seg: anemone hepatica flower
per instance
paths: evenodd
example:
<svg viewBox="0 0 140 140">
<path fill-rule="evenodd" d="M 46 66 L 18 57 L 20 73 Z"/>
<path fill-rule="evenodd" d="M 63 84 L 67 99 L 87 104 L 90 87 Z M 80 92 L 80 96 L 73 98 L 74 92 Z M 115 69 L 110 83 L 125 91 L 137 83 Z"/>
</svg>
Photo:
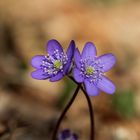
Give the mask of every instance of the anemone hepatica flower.
<svg viewBox="0 0 140 140">
<path fill-rule="evenodd" d="M 115 86 L 112 82 L 112 81 L 107 78 L 107 77 L 103 74 L 112 68 L 116 62 L 116 57 L 112 54 L 110 53 L 102 55 L 98 57 L 96 55 L 96 49 L 93 43 L 89 42 L 88 41 L 85 45 L 81 55 L 80 54 L 79 50 L 76 48 L 74 56 L 76 67 L 74 68 L 73 73 L 75 80 L 79 83 L 84 83 L 85 88 L 88 94 L 89 95 L 93 96 L 99 94 L 100 90 L 105 92 L 109 94 L 113 94 L 115 91 Z"/>
<path fill-rule="evenodd" d="M 32 72 L 31 76 L 36 79 L 41 80 L 50 79 L 51 82 L 60 80 L 61 79 L 68 73 L 70 68 L 72 59 L 74 54 L 75 46 L 75 45 L 74 41 L 71 41 L 67 51 L 66 54 L 64 53 L 63 49 L 58 41 L 53 39 L 53 40 L 48 41 L 46 48 L 48 55 L 37 55 L 33 57 L 31 63 L 34 68 L 36 68 L 36 70 Z"/>
<path fill-rule="evenodd" d="M 78 136 L 70 131 L 69 129 L 67 129 L 63 130 L 63 131 L 59 133 L 58 138 L 57 140 L 78 140 Z"/>
</svg>

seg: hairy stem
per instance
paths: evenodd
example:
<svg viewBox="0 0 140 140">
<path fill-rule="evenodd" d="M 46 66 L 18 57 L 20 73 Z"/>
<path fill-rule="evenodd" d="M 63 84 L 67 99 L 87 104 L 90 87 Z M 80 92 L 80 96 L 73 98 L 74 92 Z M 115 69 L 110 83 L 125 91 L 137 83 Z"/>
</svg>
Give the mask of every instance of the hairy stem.
<svg viewBox="0 0 140 140">
<path fill-rule="evenodd" d="M 88 105 L 89 109 L 90 117 L 90 124 L 91 122 L 90 128 L 91 126 L 90 131 L 91 129 L 90 136 L 90 140 L 94 140 L 95 138 L 95 131 L 94 127 L 95 129 L 94 124 L 94 114 L 92 104 L 88 95 L 85 90 L 84 90 L 82 86 L 81 87 L 81 88 L 87 100 Z"/>
<path fill-rule="evenodd" d="M 76 97 L 81 86 L 81 84 L 78 84 L 78 85 L 71 99 L 67 105 L 64 109 L 58 120 L 55 128 L 54 131 L 52 138 L 52 140 L 56 140 L 57 138 L 57 134 L 61 123 L 65 115 L 72 104 Z"/>
<path fill-rule="evenodd" d="M 88 95 L 82 86 L 80 84 L 80 87 L 84 94 L 87 100 L 88 105 L 89 109 L 90 117 L 90 125 L 91 123 L 90 128 L 90 140 L 95 140 L 95 128 L 94 124 L 95 126 L 94 121 L 94 114 L 92 104 Z M 79 84 L 72 78 L 74 77 L 68 77 L 77 84 Z"/>
</svg>

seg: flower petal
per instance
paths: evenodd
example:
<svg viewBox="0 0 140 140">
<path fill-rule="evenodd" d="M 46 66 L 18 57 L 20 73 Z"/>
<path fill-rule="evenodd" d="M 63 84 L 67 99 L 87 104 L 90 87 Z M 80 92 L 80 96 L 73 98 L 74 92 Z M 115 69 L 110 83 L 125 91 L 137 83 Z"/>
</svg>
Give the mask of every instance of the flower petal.
<svg viewBox="0 0 140 140">
<path fill-rule="evenodd" d="M 69 129 L 64 130 L 61 134 L 61 136 L 62 140 L 64 140 L 71 137 L 71 133 Z"/>
<path fill-rule="evenodd" d="M 58 50 L 60 54 L 62 52 L 63 52 L 62 46 L 60 44 L 57 40 L 53 39 L 51 40 L 49 40 L 47 44 L 47 51 L 49 55 L 53 55 L 54 53 L 54 51 Z"/>
<path fill-rule="evenodd" d="M 31 65 L 35 68 L 40 68 L 41 65 L 43 60 L 45 57 L 44 55 L 37 55 L 33 57 L 31 61 Z"/>
<path fill-rule="evenodd" d="M 74 54 L 75 48 L 75 42 L 72 40 L 70 43 L 66 53 L 69 61 L 70 60 L 71 60 Z"/>
<path fill-rule="evenodd" d="M 74 58 L 75 62 L 77 67 L 80 68 L 81 66 L 80 62 L 81 58 L 80 53 L 78 49 L 78 48 L 75 49 Z"/>
<path fill-rule="evenodd" d="M 68 74 L 68 73 L 70 70 L 71 65 L 71 61 L 68 61 L 66 65 L 64 65 L 63 71 L 64 75 Z"/>
<path fill-rule="evenodd" d="M 51 78 L 50 81 L 53 82 L 58 81 L 64 77 L 62 76 L 64 76 L 62 72 L 58 72 L 58 74 Z"/>
<path fill-rule="evenodd" d="M 31 74 L 32 78 L 40 80 L 44 80 L 50 77 L 50 75 L 48 75 L 44 74 L 43 70 L 42 69 L 38 69 L 38 70 L 32 72 Z"/>
<path fill-rule="evenodd" d="M 109 70 L 113 67 L 116 62 L 116 58 L 113 54 L 109 53 L 107 54 L 105 54 L 99 57 L 98 57 L 96 61 L 99 61 L 100 64 L 103 65 L 103 70 L 102 68 L 103 72 L 105 72 Z"/>
<path fill-rule="evenodd" d="M 73 133 L 72 136 L 73 134 L 72 138 L 74 139 L 71 140 L 78 140 L 78 136 L 77 135 Z"/>
<path fill-rule="evenodd" d="M 82 57 L 83 59 L 88 58 L 92 59 L 93 61 L 96 55 L 97 54 L 95 45 L 91 42 L 87 42 L 84 47 L 83 51 L 82 52 Z"/>
<path fill-rule="evenodd" d="M 92 83 L 91 83 L 87 78 L 84 82 L 85 87 L 88 95 L 91 96 L 95 96 L 99 94 L 99 89 Z"/>
<path fill-rule="evenodd" d="M 72 40 L 70 43 L 70 44 L 66 53 L 68 58 L 68 62 L 67 63 L 64 67 L 64 72 L 66 75 L 69 71 L 69 67 L 70 69 L 72 59 L 74 55 L 75 47 L 75 42 Z"/>
<path fill-rule="evenodd" d="M 82 83 L 84 81 L 84 77 L 82 77 L 81 73 L 80 75 L 80 70 L 78 68 L 74 68 L 73 72 L 73 76 L 75 80 L 79 83 Z"/>
<path fill-rule="evenodd" d="M 103 79 L 99 80 L 98 84 L 97 82 L 97 87 L 101 90 L 109 94 L 113 94 L 115 92 L 116 88 L 112 81 L 110 80 L 106 77 L 102 75 L 101 79 L 102 78 Z"/>
</svg>

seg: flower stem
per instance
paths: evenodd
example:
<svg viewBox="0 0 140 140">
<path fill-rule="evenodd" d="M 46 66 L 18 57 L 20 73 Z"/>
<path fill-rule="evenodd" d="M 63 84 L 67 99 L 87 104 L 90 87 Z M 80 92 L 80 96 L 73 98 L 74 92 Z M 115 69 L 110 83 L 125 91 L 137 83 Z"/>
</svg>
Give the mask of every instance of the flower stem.
<svg viewBox="0 0 140 140">
<path fill-rule="evenodd" d="M 84 90 L 82 86 L 81 87 L 81 88 L 87 100 L 88 105 L 89 109 L 90 117 L 90 121 L 91 125 L 89 126 L 91 126 L 90 130 L 91 128 L 90 139 L 91 140 L 95 140 L 95 129 L 93 128 L 95 128 L 94 124 L 95 126 L 94 121 L 94 114 L 92 104 L 90 99 L 88 95 L 85 90 Z"/>
<path fill-rule="evenodd" d="M 90 123 L 91 123 L 90 128 L 91 132 L 90 130 L 90 140 L 95 140 L 95 127 L 94 118 L 94 114 L 92 104 L 90 99 L 88 95 L 82 86 L 80 84 L 80 87 L 84 94 L 87 100 L 88 105 L 89 109 L 90 117 Z M 77 84 L 78 84 L 74 79 L 74 78 L 69 76 L 70 79 Z"/>
<path fill-rule="evenodd" d="M 55 128 L 54 131 L 52 138 L 52 140 L 56 140 L 58 131 L 59 129 L 59 127 L 65 115 L 72 104 L 76 97 L 81 86 L 81 84 L 78 84 L 78 85 L 71 99 L 67 105 L 64 109 L 58 120 Z"/>
</svg>

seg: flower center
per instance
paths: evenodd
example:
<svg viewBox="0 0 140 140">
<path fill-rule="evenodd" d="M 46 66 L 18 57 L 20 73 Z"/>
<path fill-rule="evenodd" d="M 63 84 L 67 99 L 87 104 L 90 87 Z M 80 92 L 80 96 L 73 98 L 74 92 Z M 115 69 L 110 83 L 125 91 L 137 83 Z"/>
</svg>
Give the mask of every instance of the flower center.
<svg viewBox="0 0 140 140">
<path fill-rule="evenodd" d="M 103 74 L 102 69 L 103 65 L 101 65 L 99 61 L 95 61 L 88 59 L 81 59 L 80 61 L 81 65 L 80 70 L 80 75 L 84 77 L 86 79 L 87 79 L 92 83 L 96 84 L 101 78 L 102 72 Z"/>
<path fill-rule="evenodd" d="M 53 63 L 55 68 L 58 69 L 62 69 L 62 62 L 59 60 L 55 60 L 54 63 Z"/>
<path fill-rule="evenodd" d="M 92 75 L 95 71 L 95 69 L 93 67 L 89 66 L 86 68 L 86 74 L 88 75 Z"/>
<path fill-rule="evenodd" d="M 59 73 L 57 72 L 62 72 L 63 74 L 64 70 L 64 67 L 68 60 L 68 59 L 67 55 L 62 52 L 61 53 L 57 50 L 56 49 L 52 55 L 47 54 L 49 55 L 45 56 L 44 61 L 43 59 L 42 64 L 41 66 L 44 71 L 44 74 L 48 75 L 53 76 L 57 74 Z"/>
</svg>

